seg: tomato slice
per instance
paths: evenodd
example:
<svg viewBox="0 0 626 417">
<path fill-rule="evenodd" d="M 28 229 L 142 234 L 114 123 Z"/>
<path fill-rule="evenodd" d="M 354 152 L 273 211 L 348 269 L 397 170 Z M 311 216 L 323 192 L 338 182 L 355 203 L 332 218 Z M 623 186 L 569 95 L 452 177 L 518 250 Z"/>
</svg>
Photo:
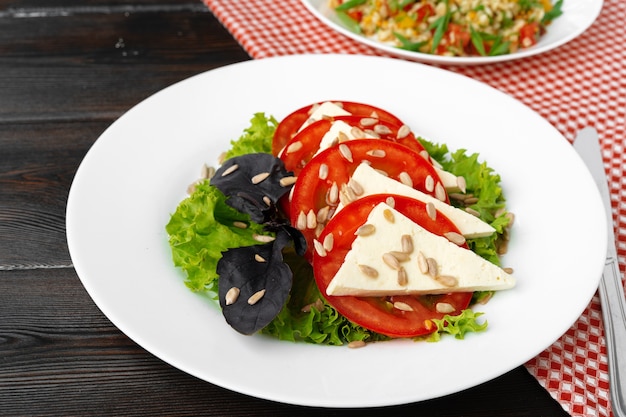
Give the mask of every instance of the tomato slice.
<svg viewBox="0 0 626 417">
<path fill-rule="evenodd" d="M 307 256 L 310 260 L 313 246 L 313 240 L 321 231 L 342 200 L 345 204 L 356 197 L 351 193 L 358 194 L 348 183 L 355 169 L 363 162 L 370 164 L 373 168 L 385 172 L 389 177 L 405 183 L 411 182 L 413 187 L 418 190 L 447 202 L 450 202 L 433 165 L 418 153 L 400 144 L 391 141 L 374 139 L 355 139 L 331 147 L 317 154 L 300 172 L 291 194 L 289 216 L 291 223 L 302 232 L 308 243 Z M 436 189 L 440 190 L 438 198 Z"/>
<path fill-rule="evenodd" d="M 540 32 L 540 28 L 538 22 L 532 22 L 524 25 L 520 30 L 520 35 L 519 33 L 520 41 L 520 47 L 525 48 L 532 46 L 536 44 L 539 38 Z"/>
<path fill-rule="evenodd" d="M 297 176 L 305 165 L 319 152 L 322 140 L 331 128 L 334 121 L 342 121 L 353 128 L 352 135 L 358 139 L 363 138 L 377 138 L 402 144 L 418 152 L 424 151 L 425 149 L 406 125 L 401 125 L 388 121 L 369 116 L 351 115 L 349 116 L 337 116 L 330 119 L 323 119 L 312 123 L 296 134 L 285 146 L 280 156 L 287 170 L 292 171 Z M 339 137 L 335 141 L 340 142 Z"/>
<path fill-rule="evenodd" d="M 274 135 L 272 147 L 272 152 L 276 157 L 285 146 L 295 135 L 303 124 L 309 117 L 320 102 L 308 105 L 296 110 L 284 118 L 277 127 Z M 331 100 L 332 102 L 341 106 L 348 112 L 352 114 L 366 117 L 374 115 L 381 120 L 390 122 L 400 126 L 404 124 L 398 117 L 383 109 L 367 104 L 355 102 Z"/>
<path fill-rule="evenodd" d="M 455 311 L 447 314 L 456 315 L 469 306 L 473 292 L 460 292 L 438 295 L 413 296 L 407 295 L 386 297 L 327 296 L 326 289 L 341 266 L 355 238 L 355 230 L 365 223 L 372 208 L 391 197 L 394 201 L 394 208 L 429 231 L 439 235 L 453 231 L 458 233 L 458 229 L 450 220 L 439 212 L 434 220 L 427 215 L 425 203 L 404 196 L 385 194 L 366 196 L 347 205 L 330 220 L 319 237 L 319 241 L 323 241 L 328 233 L 333 235 L 333 248 L 323 257 L 316 252 L 313 259 L 314 276 L 321 293 L 336 310 L 350 321 L 378 333 L 393 337 L 413 337 L 429 334 L 436 330 L 431 319 L 441 319 L 445 314 L 436 311 L 436 304 L 440 302 L 448 303 L 455 307 Z M 396 301 L 408 304 L 414 311 L 401 311 L 392 306 Z"/>
</svg>

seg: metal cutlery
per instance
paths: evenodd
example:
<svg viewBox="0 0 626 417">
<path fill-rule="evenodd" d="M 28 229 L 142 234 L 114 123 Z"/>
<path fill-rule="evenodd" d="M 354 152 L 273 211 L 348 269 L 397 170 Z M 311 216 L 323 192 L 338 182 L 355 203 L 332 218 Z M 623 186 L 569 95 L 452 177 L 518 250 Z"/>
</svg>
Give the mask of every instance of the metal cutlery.
<svg viewBox="0 0 626 417">
<path fill-rule="evenodd" d="M 607 253 L 604 270 L 599 286 L 599 294 L 601 302 L 609 370 L 609 388 L 612 407 L 615 417 L 626 417 L 626 353 L 626 305 L 617 256 L 609 190 L 605 172 L 597 133 L 595 129 L 588 127 L 579 132 L 574 142 L 574 147 L 584 161 L 592 175 L 600 191 L 605 207 L 608 224 L 608 240 Z"/>
</svg>

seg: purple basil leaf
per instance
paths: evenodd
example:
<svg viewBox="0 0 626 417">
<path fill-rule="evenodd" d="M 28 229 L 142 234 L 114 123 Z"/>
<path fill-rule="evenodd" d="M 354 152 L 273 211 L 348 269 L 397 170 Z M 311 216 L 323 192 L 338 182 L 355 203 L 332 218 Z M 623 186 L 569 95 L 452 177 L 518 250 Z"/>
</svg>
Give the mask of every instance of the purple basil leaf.
<svg viewBox="0 0 626 417">
<path fill-rule="evenodd" d="M 217 271 L 219 278 L 218 292 L 220 305 L 225 319 L 234 329 L 243 334 L 248 335 L 253 334 L 267 325 L 276 317 L 283 307 L 291 290 L 293 275 L 291 270 L 287 264 L 283 262 L 282 249 L 291 242 L 291 234 L 283 229 L 279 229 L 276 234 L 276 239 L 269 243 L 231 249 L 224 253 L 217 266 Z M 251 305 L 248 300 L 256 293 L 264 290 L 263 296 Z M 229 305 L 226 300 L 230 291 L 239 293 L 235 300 Z"/>
<path fill-rule="evenodd" d="M 252 220 L 258 223 L 264 223 L 277 216 L 276 202 L 284 195 L 290 191 L 291 185 L 284 186 L 280 184 L 280 180 L 285 177 L 292 177 L 292 173 L 286 170 L 282 161 L 270 154 L 264 153 L 256 153 L 243 155 L 227 159 L 209 182 L 228 197 L 227 204 L 241 212 L 249 214 Z"/>
</svg>

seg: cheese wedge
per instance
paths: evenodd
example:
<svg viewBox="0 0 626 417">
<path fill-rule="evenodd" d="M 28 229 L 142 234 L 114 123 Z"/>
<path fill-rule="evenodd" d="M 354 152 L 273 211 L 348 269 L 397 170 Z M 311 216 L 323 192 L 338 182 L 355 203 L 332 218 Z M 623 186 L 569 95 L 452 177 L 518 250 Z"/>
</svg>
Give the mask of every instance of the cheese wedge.
<svg viewBox="0 0 626 417">
<path fill-rule="evenodd" d="M 342 265 L 330 283 L 326 291 L 329 296 L 383 296 L 413 294 L 437 294 L 453 292 L 509 289 L 515 286 L 515 278 L 499 267 L 487 261 L 470 250 L 460 247 L 446 238 L 431 233 L 385 203 L 381 203 L 372 210 L 368 217 L 367 223 L 375 226 L 375 232 L 367 236 L 357 236 Z M 406 260 L 399 260 L 397 265 L 393 266 L 385 258 L 395 251 L 402 252 L 402 235 L 409 235 L 414 248 Z M 434 261 L 436 271 L 423 271 L 419 259 L 430 259 Z M 405 272 L 406 283 L 400 284 L 398 266 Z M 390 222 L 384 212 L 391 209 L 394 221 Z"/>
<path fill-rule="evenodd" d="M 316 121 L 320 120 L 325 117 L 346 116 L 352 114 L 341 107 L 331 102 L 323 102 L 313 111 L 309 117 L 301 126 L 298 131 L 302 130 L 309 125 Z"/>
<path fill-rule="evenodd" d="M 378 172 L 367 164 L 364 163 L 359 165 L 353 174 L 352 180 L 357 182 L 363 189 L 363 193 L 359 197 L 375 194 L 385 193 L 402 195 L 427 203 L 431 202 L 437 210 L 442 213 L 452 221 L 466 238 L 475 238 L 489 236 L 496 231 L 492 226 L 473 215 L 465 211 L 450 205 L 438 199 L 413 188 L 401 183 Z M 340 206 L 337 211 L 341 210 Z"/>
</svg>

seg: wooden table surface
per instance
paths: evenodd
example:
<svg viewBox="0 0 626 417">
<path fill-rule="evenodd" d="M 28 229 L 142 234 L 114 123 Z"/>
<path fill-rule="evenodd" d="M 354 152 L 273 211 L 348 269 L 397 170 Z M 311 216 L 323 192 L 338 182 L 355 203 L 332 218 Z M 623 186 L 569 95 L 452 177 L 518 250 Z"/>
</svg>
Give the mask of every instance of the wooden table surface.
<svg viewBox="0 0 626 417">
<path fill-rule="evenodd" d="M 232 63 L 251 59 L 199 0 L 151 0 L 0 0 L 0 416 L 89 415 L 154 416 L 158 415 L 263 416 L 361 415 L 365 410 L 311 408 L 276 403 L 235 393 L 195 378 L 152 356 L 118 330 L 98 309 L 85 290 L 72 266 L 65 235 L 65 211 L 69 188 L 79 163 L 99 135 L 129 108 L 160 89 L 198 73 Z M 561 408 L 522 366 L 494 380 L 457 394 L 420 403 L 369 410 L 366 415 L 483 416 L 568 416 Z"/>
</svg>

